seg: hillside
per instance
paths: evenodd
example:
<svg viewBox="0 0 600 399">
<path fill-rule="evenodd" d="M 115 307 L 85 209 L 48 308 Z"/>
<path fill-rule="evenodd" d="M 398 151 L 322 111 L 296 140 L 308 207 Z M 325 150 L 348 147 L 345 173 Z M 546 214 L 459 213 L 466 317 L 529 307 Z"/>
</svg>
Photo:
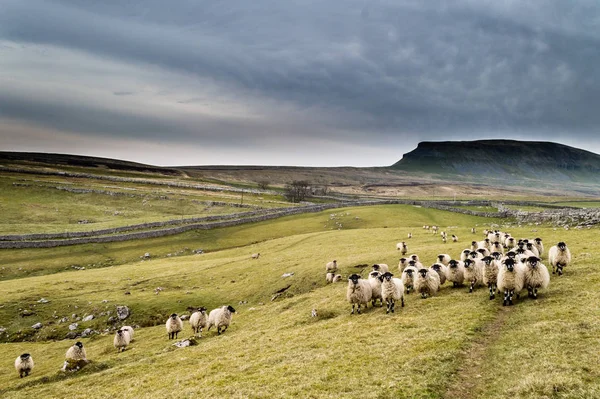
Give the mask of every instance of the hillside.
<svg viewBox="0 0 600 399">
<path fill-rule="evenodd" d="M 402 159 L 393 165 L 393 169 L 409 172 L 427 172 L 436 175 L 473 180 L 487 179 L 533 181 L 543 184 L 547 181 L 569 181 L 581 183 L 600 183 L 600 155 L 564 145 L 548 142 L 531 142 L 507 140 L 482 140 L 475 141 L 420 142 L 416 149 L 404 155 Z"/>
</svg>

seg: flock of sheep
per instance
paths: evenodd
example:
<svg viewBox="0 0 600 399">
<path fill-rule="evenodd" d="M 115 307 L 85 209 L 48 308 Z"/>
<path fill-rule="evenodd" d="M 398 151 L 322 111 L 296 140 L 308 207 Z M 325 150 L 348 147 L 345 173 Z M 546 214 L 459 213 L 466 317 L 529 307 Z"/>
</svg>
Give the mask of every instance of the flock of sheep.
<svg viewBox="0 0 600 399">
<path fill-rule="evenodd" d="M 361 311 L 361 306 L 367 307 L 369 301 L 374 307 L 379 299 L 381 306 L 386 302 L 386 313 L 394 312 L 396 302 L 400 301 L 403 308 L 405 295 L 415 290 L 423 298 L 435 295 L 446 281 L 451 282 L 453 287 L 459 287 L 467 284 L 471 294 L 477 287 L 484 286 L 488 287 L 490 300 L 495 299 L 496 293 L 503 293 L 503 306 L 513 305 L 514 297 L 519 298 L 522 290 L 527 289 L 529 298 L 537 299 L 538 290 L 547 288 L 550 281 L 550 274 L 547 267 L 541 262 L 544 250 L 541 238 L 529 239 L 516 239 L 508 233 L 486 230 L 482 241 L 472 241 L 470 247 L 463 250 L 455 260 L 449 254 L 439 254 L 431 267 L 425 267 L 416 254 L 400 258 L 398 268 L 401 278 L 397 278 L 391 273 L 387 264 L 374 264 L 368 278 L 364 279 L 358 274 L 351 274 L 348 278 L 346 297 L 352 308 L 352 313 Z M 552 273 L 563 274 L 563 270 L 571 261 L 571 253 L 563 241 L 551 247 L 548 253 L 548 260 L 552 268 Z M 326 281 L 333 282 L 332 276 L 342 278 L 337 272 L 337 261 L 326 263 Z M 400 242 L 396 247 L 404 256 L 408 251 L 407 242 Z M 422 226 L 426 229 L 437 233 L 438 227 Z M 440 234 L 444 243 L 448 238 L 443 230 Z M 452 241 L 457 242 L 459 237 L 452 235 Z M 475 233 L 474 227 L 470 232 Z"/>
<path fill-rule="evenodd" d="M 207 316 L 205 307 L 198 308 L 190 317 L 189 322 L 194 335 L 201 335 L 203 328 L 207 328 L 207 332 L 213 327 L 217 327 L 217 334 L 219 335 L 225 331 L 230 324 L 232 319 L 232 315 L 237 311 L 231 306 L 223 306 L 212 310 Z M 67 350 L 62 371 L 76 371 L 80 369 L 88 363 L 87 355 L 82 343 L 78 341 Z M 133 339 L 134 329 L 130 326 L 124 326 L 116 331 L 113 342 L 114 347 L 120 352 L 124 351 Z M 16 358 L 15 363 L 15 368 L 21 378 L 29 375 L 34 367 L 34 362 L 32 356 L 28 353 L 24 353 Z M 165 325 L 169 339 L 173 339 L 177 338 L 178 333 L 183 330 L 183 321 L 177 314 L 173 313 L 167 320 Z"/>
</svg>

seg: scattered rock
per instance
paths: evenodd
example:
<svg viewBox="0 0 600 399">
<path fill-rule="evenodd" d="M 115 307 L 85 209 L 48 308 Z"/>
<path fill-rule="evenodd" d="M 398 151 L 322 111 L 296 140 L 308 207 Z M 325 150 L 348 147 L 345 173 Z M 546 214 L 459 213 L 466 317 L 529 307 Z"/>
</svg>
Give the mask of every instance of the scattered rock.
<svg viewBox="0 0 600 399">
<path fill-rule="evenodd" d="M 79 333 L 74 331 L 69 331 L 65 336 L 66 339 L 74 339 L 79 337 L 80 335 Z"/>
<path fill-rule="evenodd" d="M 147 259 L 151 258 L 150 252 L 149 254 L 148 252 L 146 253 L 142 256 L 140 257 L 143 259 Z"/>
<path fill-rule="evenodd" d="M 198 249 L 191 251 L 196 254 L 203 254 L 203 250 L 201 249 Z"/>
<path fill-rule="evenodd" d="M 87 328 L 82 332 L 81 337 L 85 337 L 83 338 L 90 336 L 94 334 L 98 334 L 98 332 L 91 329 L 92 328 Z"/>
<path fill-rule="evenodd" d="M 50 301 L 44 298 L 42 298 L 36 302 L 40 303 L 44 303 L 43 304 L 47 303 L 51 302 Z"/>
<path fill-rule="evenodd" d="M 123 294 L 126 295 L 131 295 L 130 291 L 127 291 Z"/>
<path fill-rule="evenodd" d="M 118 319 L 120 320 L 124 320 L 128 318 L 130 314 L 129 308 L 126 306 L 117 306 L 116 310 Z"/>
<path fill-rule="evenodd" d="M 66 317 L 64 317 L 60 319 L 59 322 L 60 323 L 64 323 L 68 322 L 69 319 Z"/>
<path fill-rule="evenodd" d="M 77 329 L 78 327 L 78 323 L 73 323 L 71 324 L 70 324 L 68 328 L 69 328 L 69 330 L 73 331 Z"/>
<path fill-rule="evenodd" d="M 33 325 L 32 326 L 33 329 L 40 329 L 42 328 L 42 324 L 43 323 L 39 322 Z"/>
<path fill-rule="evenodd" d="M 185 339 L 174 343 L 173 346 L 180 348 L 197 345 L 198 343 L 195 338 L 188 338 L 190 339 Z"/>
<path fill-rule="evenodd" d="M 285 273 L 280 277 L 285 278 L 290 277 L 294 275 L 294 272 L 289 272 L 291 273 Z"/>
<path fill-rule="evenodd" d="M 26 309 L 21 311 L 21 317 L 25 317 L 34 315 L 35 314 L 32 310 Z"/>
<path fill-rule="evenodd" d="M 109 323 L 113 323 L 117 321 L 118 320 L 117 317 L 113 316 L 110 316 L 107 321 Z"/>
<path fill-rule="evenodd" d="M 87 315 L 89 316 L 85 316 L 82 321 L 86 322 L 89 321 L 90 321 L 94 319 L 94 315 Z"/>
</svg>

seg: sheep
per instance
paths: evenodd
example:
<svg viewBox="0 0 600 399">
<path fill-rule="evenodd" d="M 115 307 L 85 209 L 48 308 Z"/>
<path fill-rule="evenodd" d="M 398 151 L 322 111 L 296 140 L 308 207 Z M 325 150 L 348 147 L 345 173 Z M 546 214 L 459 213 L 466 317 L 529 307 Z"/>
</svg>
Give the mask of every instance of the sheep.
<svg viewBox="0 0 600 399">
<path fill-rule="evenodd" d="M 332 282 L 333 283 L 334 283 L 338 282 L 342 280 L 342 275 L 340 274 L 336 274 L 333 279 Z"/>
<path fill-rule="evenodd" d="M 560 277 L 563 273 L 563 268 L 567 266 L 571 261 L 571 255 L 570 251 L 565 242 L 560 241 L 557 245 L 551 247 L 548 254 L 548 259 L 552 267 L 552 274 L 555 274 L 555 268 Z"/>
<path fill-rule="evenodd" d="M 459 258 L 461 262 L 462 261 L 466 260 L 469 256 L 471 251 L 470 249 L 464 249 L 461 253 Z"/>
<path fill-rule="evenodd" d="M 453 234 L 451 237 L 452 237 L 452 241 L 454 242 L 458 242 L 458 238 L 457 236 Z"/>
<path fill-rule="evenodd" d="M 479 285 L 483 285 L 483 262 L 479 259 L 473 259 L 469 258 L 464 261 L 464 277 L 470 284 L 469 289 L 469 293 L 472 293 L 475 287 Z"/>
<path fill-rule="evenodd" d="M 541 258 L 543 258 L 544 252 L 544 247 L 541 238 L 535 238 L 534 240 L 534 244 L 538 251 L 540 259 Z"/>
<path fill-rule="evenodd" d="M 485 238 L 483 241 L 479 241 L 478 244 L 478 248 L 487 248 L 489 251 L 491 246 L 491 241 L 489 238 Z"/>
<path fill-rule="evenodd" d="M 476 241 L 472 241 L 471 244 L 470 250 L 472 251 L 476 251 L 479 247 L 479 243 Z"/>
<path fill-rule="evenodd" d="M 506 248 L 508 249 L 512 249 L 516 247 L 517 245 L 517 243 L 514 237 L 510 237 L 506 239 L 505 244 Z"/>
<path fill-rule="evenodd" d="M 490 254 L 491 257 L 498 261 L 501 261 L 503 257 L 503 254 L 499 252 L 494 252 Z"/>
<path fill-rule="evenodd" d="M 423 267 L 423 264 L 421 262 L 413 260 L 409 260 L 408 265 L 409 266 L 415 267 L 417 270 Z"/>
<path fill-rule="evenodd" d="M 413 254 L 408 257 L 412 260 L 413 260 L 417 262 L 421 261 L 420 260 L 417 254 Z"/>
<path fill-rule="evenodd" d="M 452 260 L 451 259 L 446 270 L 446 274 L 447 280 L 453 283 L 453 287 L 457 287 L 462 285 L 464 281 L 464 264 L 462 261 Z"/>
<path fill-rule="evenodd" d="M 435 294 L 439 289 L 440 283 L 440 279 L 438 274 L 434 271 L 424 268 L 419 269 L 415 279 L 414 284 L 415 291 L 421 293 L 421 298 L 424 299 Z"/>
<path fill-rule="evenodd" d="M 373 271 L 369 274 L 368 281 L 371 286 L 372 295 L 371 296 L 371 302 L 373 307 L 375 307 L 378 298 L 380 301 L 382 307 L 383 305 L 383 301 L 381 293 L 381 289 L 382 279 L 380 278 L 383 273 L 377 271 Z"/>
<path fill-rule="evenodd" d="M 451 259 L 450 255 L 446 254 L 437 254 L 438 262 L 444 265 L 446 267 Z"/>
<path fill-rule="evenodd" d="M 432 270 L 436 272 L 439 276 L 440 282 L 440 286 L 444 284 L 445 283 L 447 278 L 446 275 L 446 269 L 447 269 L 446 265 L 445 265 L 441 263 L 435 263 L 429 268 Z"/>
<path fill-rule="evenodd" d="M 62 367 L 62 371 L 76 371 L 80 369 L 85 366 L 88 362 L 86 352 L 84 348 L 82 343 L 79 341 L 72 346 L 67 350 L 65 357 L 66 359 Z"/>
<path fill-rule="evenodd" d="M 134 333 L 134 329 L 130 326 L 124 326 L 120 328 L 122 329 L 121 330 L 127 331 L 129 334 L 130 338 L 130 342 L 133 342 Z"/>
<path fill-rule="evenodd" d="M 447 233 L 444 231 L 443 230 L 440 234 L 441 237 L 443 238 L 447 238 Z"/>
<path fill-rule="evenodd" d="M 32 358 L 29 353 L 24 353 L 16 358 L 15 363 L 15 368 L 18 373 L 20 378 L 28 376 L 34 367 L 34 363 Z"/>
<path fill-rule="evenodd" d="M 190 316 L 189 323 L 191 327 L 194 334 L 201 336 L 202 332 L 202 329 L 206 327 L 208 322 L 207 318 L 206 309 L 205 307 L 201 307 Z"/>
<path fill-rule="evenodd" d="M 384 273 L 390 270 L 387 264 L 372 264 L 374 265 L 372 267 L 374 271 L 377 271 L 383 274 Z"/>
<path fill-rule="evenodd" d="M 471 228 L 471 233 L 474 234 L 476 233 L 476 229 L 474 228 L 475 227 Z"/>
<path fill-rule="evenodd" d="M 414 287 L 414 279 L 416 276 L 418 270 L 416 267 L 409 265 L 403 270 L 401 278 L 404 286 L 406 290 L 406 293 L 409 294 L 411 289 Z"/>
<path fill-rule="evenodd" d="M 227 329 L 231 322 L 233 314 L 237 311 L 231 306 L 229 305 L 227 306 L 223 306 L 212 310 L 209 314 L 207 324 L 207 331 L 209 331 L 213 326 L 217 328 L 217 334 L 219 335 Z"/>
<path fill-rule="evenodd" d="M 407 236 L 409 239 L 412 238 L 412 233 L 409 232 Z"/>
<path fill-rule="evenodd" d="M 445 243 L 447 242 L 447 240 L 446 236 L 443 236 L 442 238 L 442 242 Z"/>
<path fill-rule="evenodd" d="M 118 329 L 115 334 L 114 338 L 113 343 L 118 352 L 123 352 L 125 349 L 127 345 L 129 345 L 131 339 L 129 334 L 126 330 Z"/>
<path fill-rule="evenodd" d="M 533 254 L 533 256 L 539 257 L 539 252 L 537 248 L 534 244 L 533 242 L 528 242 L 526 245 L 526 249 Z"/>
<path fill-rule="evenodd" d="M 251 255 L 251 258 L 254 259 L 258 259 L 260 257 L 260 253 L 255 253 Z"/>
<path fill-rule="evenodd" d="M 550 280 L 550 275 L 546 266 L 540 262 L 540 258 L 535 256 L 531 256 L 526 259 L 524 274 L 524 287 L 526 287 L 528 291 L 528 298 L 537 299 L 537 295 L 538 289 L 545 289 L 548 287 Z"/>
<path fill-rule="evenodd" d="M 333 261 L 326 263 L 326 272 L 336 272 L 337 270 L 337 262 L 338 261 L 334 260 Z"/>
<path fill-rule="evenodd" d="M 497 287 L 497 283 L 499 267 L 499 263 L 498 260 L 491 256 L 487 256 L 482 259 L 484 263 L 483 283 L 488 287 L 489 291 L 490 300 L 494 300 Z"/>
<path fill-rule="evenodd" d="M 179 332 L 183 330 L 183 322 L 180 318 L 176 313 L 172 313 L 168 319 L 165 324 L 169 339 L 176 339 Z"/>
<path fill-rule="evenodd" d="M 398 268 L 401 274 L 408 265 L 408 263 L 409 259 L 402 257 L 404 258 L 400 258 Z"/>
<path fill-rule="evenodd" d="M 357 313 L 360 314 L 361 313 L 360 309 L 363 304 L 367 309 L 367 304 L 371 299 L 372 295 L 372 291 L 371 286 L 368 281 L 362 279 L 360 275 L 356 274 L 353 274 L 348 277 L 347 298 L 348 302 L 352 304 L 352 310 L 351 314 L 354 314 L 355 309 L 355 305 L 358 305 L 357 309 Z"/>
<path fill-rule="evenodd" d="M 432 226 L 431 231 L 432 229 L 433 234 L 436 234 L 437 233 L 439 228 L 437 227 L 439 226 Z"/>
<path fill-rule="evenodd" d="M 326 273 L 326 282 L 328 283 L 332 283 L 335 276 L 335 273 L 331 272 L 327 272 L 329 273 Z"/>
<path fill-rule="evenodd" d="M 480 255 L 476 256 L 479 258 L 482 258 L 486 256 L 489 256 L 491 251 L 486 248 L 480 248 L 475 251 Z"/>
<path fill-rule="evenodd" d="M 407 251 L 407 246 L 406 242 L 402 241 L 404 242 L 397 243 L 396 247 L 398 251 L 399 250 L 400 250 L 402 255 L 406 255 Z"/>
<path fill-rule="evenodd" d="M 383 279 L 381 288 L 382 294 L 382 298 L 386 303 L 386 313 L 394 313 L 395 307 L 395 302 L 399 300 L 401 301 L 401 307 L 404 307 L 404 285 L 402 280 L 398 278 L 393 278 L 393 273 L 388 272 L 381 275 L 382 281 Z"/>
<path fill-rule="evenodd" d="M 491 245 L 489 249 L 489 252 L 503 252 L 503 248 L 499 241 L 494 241 Z"/>
<path fill-rule="evenodd" d="M 524 272 L 521 265 L 519 265 L 513 258 L 507 257 L 501 262 L 498 274 L 497 283 L 498 281 L 498 290 L 504 293 L 503 306 L 513 306 L 513 297 L 516 292 L 518 299 L 519 293 L 523 288 L 524 280 Z"/>
</svg>

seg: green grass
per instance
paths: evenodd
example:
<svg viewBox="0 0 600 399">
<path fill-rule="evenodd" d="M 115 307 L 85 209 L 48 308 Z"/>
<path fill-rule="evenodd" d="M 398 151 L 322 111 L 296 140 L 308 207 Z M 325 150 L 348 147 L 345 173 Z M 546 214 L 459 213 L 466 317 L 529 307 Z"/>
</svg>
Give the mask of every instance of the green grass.
<svg viewBox="0 0 600 399">
<path fill-rule="evenodd" d="M 0 282 L 0 323 L 9 334 L 0 336 L 4 341 L 35 340 L 0 344 L 8 359 L 0 364 L 0 397 L 14 398 L 27 396 L 84 398 L 193 397 L 269 398 L 278 397 L 333 398 L 442 398 L 461 374 L 472 345 L 505 312 L 497 334 L 484 341 L 485 350 L 469 378 L 477 380 L 469 397 L 484 398 L 597 397 L 600 390 L 600 368 L 596 353 L 600 338 L 596 304 L 600 303 L 600 273 L 596 266 L 600 258 L 595 250 L 597 229 L 563 230 L 545 226 L 506 227 L 515 237 L 541 236 L 547 248 L 559 240 L 567 241 L 575 259 L 560 278 L 552 276 L 551 287 L 536 301 L 521 298 L 510 310 L 502 307 L 500 298 L 490 302 L 483 287 L 468 295 L 466 287 L 453 289 L 446 285 L 437 296 L 423 301 L 413 294 L 407 296 L 406 307 L 389 316 L 380 308 L 371 308 L 363 315 L 350 315 L 345 298 L 346 282 L 327 286 L 324 280 L 324 262 L 336 258 L 344 276 L 360 271 L 366 276 L 365 264 L 386 263 L 395 271 L 399 256 L 394 245 L 412 231 L 414 237 L 408 241 L 409 253 L 418 253 L 426 265 L 442 252 L 457 256 L 474 235 L 468 231 L 477 224 L 478 231 L 502 221 L 409 206 L 394 205 L 343 209 L 317 214 L 295 216 L 262 223 L 165 238 L 153 244 L 179 248 L 192 242 L 214 251 L 206 254 L 127 261 L 122 265 L 93 270 L 73 271 Z M 121 355 L 112 346 L 112 333 L 82 340 L 93 363 L 83 372 L 66 376 L 59 372 L 66 350 L 74 340 L 57 340 L 65 335 L 68 323 L 58 324 L 60 317 L 112 311 L 121 303 L 129 306 L 132 313 L 126 324 L 143 326 L 136 330 L 135 342 Z M 186 313 L 187 306 L 205 306 L 209 308 L 231 303 L 238 311 L 230 328 L 222 337 L 212 331 L 204 334 L 198 346 L 180 349 L 170 346 L 162 324 L 170 312 Z M 33 355 L 37 367 L 28 379 L 18 379 L 11 362 L 25 350 Z M 97 248 L 98 254 L 155 251 L 151 240 Z M 443 244 L 439 237 L 421 229 L 423 224 L 438 225 L 462 241 Z M 100 330 L 109 327 L 106 315 L 80 325 L 79 331 L 88 327 Z M 85 258 L 85 246 L 54 249 L 69 251 L 68 256 Z M 275 301 L 270 301 L 275 291 L 288 285 L 292 286 Z M 29 327 L 40 320 L 45 326 L 36 333 Z M 34 310 L 35 315 L 21 318 L 22 309 Z M 262 254 L 258 260 L 249 259 L 254 251 Z M 318 309 L 319 317 L 310 318 L 312 308 Z M 51 301 L 46 304 L 37 303 L 41 296 Z M 192 334 L 186 322 L 184 338 Z M 154 293 L 156 286 L 164 289 L 158 296 Z M 53 253 L 60 259 L 68 254 Z M 293 271 L 293 277 L 280 277 Z M 48 252 L 38 258 L 53 256 Z"/>
<path fill-rule="evenodd" d="M 551 209 L 552 208 L 549 208 L 538 206 L 514 205 L 509 204 L 504 206 L 507 208 L 513 210 L 515 210 L 527 212 L 540 212 Z"/>
<path fill-rule="evenodd" d="M 565 202 L 555 203 L 556 205 L 560 205 L 576 207 L 585 208 L 599 208 L 600 206 L 600 201 L 575 201 L 571 202 Z"/>
</svg>

